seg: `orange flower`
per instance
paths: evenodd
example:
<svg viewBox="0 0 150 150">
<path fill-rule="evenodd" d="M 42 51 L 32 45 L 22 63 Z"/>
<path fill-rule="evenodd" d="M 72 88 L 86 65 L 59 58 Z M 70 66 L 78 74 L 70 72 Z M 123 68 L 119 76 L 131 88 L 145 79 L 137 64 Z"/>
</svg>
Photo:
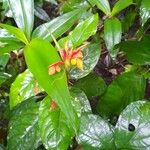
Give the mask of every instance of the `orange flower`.
<svg viewBox="0 0 150 150">
<path fill-rule="evenodd" d="M 51 64 L 48 68 L 48 73 L 49 75 L 53 75 L 57 72 L 60 72 L 61 70 L 61 65 L 65 64 L 64 63 L 63 61 L 58 61 L 58 62 Z"/>
<path fill-rule="evenodd" d="M 56 73 L 61 71 L 61 65 L 65 65 L 66 70 L 69 70 L 72 66 L 76 66 L 78 69 L 83 70 L 83 55 L 82 50 L 86 47 L 88 43 L 85 43 L 81 46 L 75 49 L 74 49 L 70 47 L 69 46 L 67 42 L 66 41 L 64 48 L 65 49 L 60 49 L 59 47 L 59 52 L 62 59 L 62 61 L 59 61 L 50 65 L 48 68 L 48 74 L 50 75 L 54 75 Z M 58 45 L 57 42 L 56 44 Z"/>
<path fill-rule="evenodd" d="M 71 67 L 71 66 L 75 66 L 80 69 L 83 70 L 83 55 L 82 50 L 86 47 L 88 43 L 85 43 L 85 44 L 81 46 L 76 49 L 71 48 L 68 46 L 68 42 L 67 44 L 66 42 L 65 47 L 66 48 L 59 50 L 62 60 L 63 59 L 65 66 L 67 69 Z"/>
</svg>

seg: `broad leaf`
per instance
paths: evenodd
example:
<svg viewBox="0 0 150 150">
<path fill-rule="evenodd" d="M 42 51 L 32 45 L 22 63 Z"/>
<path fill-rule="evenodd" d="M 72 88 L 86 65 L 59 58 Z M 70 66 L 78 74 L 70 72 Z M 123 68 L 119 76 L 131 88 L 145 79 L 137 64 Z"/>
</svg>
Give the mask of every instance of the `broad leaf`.
<svg viewBox="0 0 150 150">
<path fill-rule="evenodd" d="M 92 74 L 90 74 L 87 76 L 81 79 L 76 82 L 74 82 L 76 83 L 72 86 L 77 87 L 85 92 L 85 93 L 88 97 L 89 98 L 93 97 L 94 96 L 99 96 L 103 94 L 105 92 L 106 88 L 106 84 L 104 80 L 100 77 L 96 75 L 91 73 Z"/>
<path fill-rule="evenodd" d="M 122 50 L 126 53 L 127 59 L 129 62 L 134 64 L 141 65 L 146 65 L 150 64 L 150 47 L 149 49 L 150 36 L 146 36 L 143 40 L 139 41 L 129 41 L 123 42 L 120 44 L 121 50 Z"/>
<path fill-rule="evenodd" d="M 81 11 L 77 10 L 70 12 L 58 17 L 51 21 L 47 23 L 43 24 L 36 28 L 34 32 L 33 33 L 32 38 L 40 38 L 50 41 L 50 42 L 53 41 L 52 36 L 51 38 L 51 34 L 56 38 L 60 37 L 60 36 L 68 30 L 69 30 L 69 28 L 73 26 L 73 24 L 77 21 L 81 14 Z"/>
<path fill-rule="evenodd" d="M 35 102 L 35 98 L 31 98 L 23 102 L 16 107 L 15 108 L 12 113 L 13 114 L 10 120 L 9 130 L 7 144 L 7 149 L 10 150 L 14 149 L 15 150 L 32 150 L 36 149 L 39 145 L 40 140 L 38 126 L 38 113 L 39 105 Z"/>
<path fill-rule="evenodd" d="M 148 0 L 142 0 L 140 8 L 140 13 L 142 25 L 144 25 L 150 17 L 150 1 Z"/>
<path fill-rule="evenodd" d="M 78 143 L 84 147 L 85 149 L 86 150 L 101 150 L 99 149 L 106 150 L 115 150 L 113 134 L 113 127 L 111 130 L 111 127 L 108 122 L 104 121 L 101 117 L 95 115 L 89 114 L 90 115 L 86 115 L 82 116 L 81 121 L 80 129 L 77 138 Z"/>
<path fill-rule="evenodd" d="M 130 5 L 133 4 L 133 0 L 118 0 L 114 6 L 111 13 L 111 16 L 114 16 L 121 11 Z"/>
<path fill-rule="evenodd" d="M 10 108 L 11 108 L 15 106 L 19 103 L 20 103 L 25 100 L 41 92 L 41 89 L 38 84 L 29 70 L 26 70 L 26 71 L 18 75 L 18 76 L 14 82 L 12 84 L 10 89 L 9 98 L 9 102 Z"/>
<path fill-rule="evenodd" d="M 0 27 L 6 29 L 9 33 L 13 35 L 19 40 L 26 44 L 28 44 L 28 41 L 25 35 L 22 30 L 13 26 L 5 24 L 0 24 Z"/>
<path fill-rule="evenodd" d="M 54 105 L 52 110 L 51 106 L 52 108 L 52 101 L 50 97 L 46 97 L 41 103 L 40 105 L 39 112 L 39 124 L 40 134 L 43 142 L 46 149 L 55 150 L 55 149 L 60 150 L 67 150 L 67 149 L 71 142 L 73 137 L 75 136 L 74 130 L 71 127 L 67 119 L 64 114 L 56 104 L 55 108 Z M 75 109 L 78 114 L 79 117 L 81 117 L 82 113 L 91 113 L 91 110 L 90 105 L 87 99 L 87 98 L 83 92 L 77 89 L 71 89 L 71 95 L 70 99 L 71 99 Z"/>
<path fill-rule="evenodd" d="M 107 48 L 112 58 L 115 59 L 117 55 L 118 51 L 118 49 L 113 47 L 115 46 L 115 45 L 119 43 L 120 43 L 121 39 L 122 32 L 121 25 L 120 21 L 116 18 L 109 18 L 111 19 L 106 19 L 104 23 L 104 37 L 106 45 Z"/>
<path fill-rule="evenodd" d="M 115 142 L 118 149 L 124 149 L 149 150 L 150 148 L 150 114 L 150 103 L 148 102 L 137 101 L 130 104 L 121 114 L 116 125 L 115 134 Z"/>
<path fill-rule="evenodd" d="M 130 103 L 144 98 L 146 83 L 146 81 L 143 76 L 137 74 L 133 72 L 128 72 L 119 76 L 109 85 L 107 90 L 104 95 L 100 100 L 98 104 L 97 109 L 100 115 L 107 118 L 111 118 L 114 116 L 119 115 L 124 108 Z"/>
<path fill-rule="evenodd" d="M 90 3 L 94 6 L 95 5 L 102 11 L 107 15 L 110 15 L 111 11 L 110 7 L 109 2 L 108 0 L 89 0 Z"/>
<path fill-rule="evenodd" d="M 53 110 L 50 109 L 51 102 L 51 98 L 50 97 L 46 97 L 41 103 L 40 105 L 39 112 L 39 128 L 42 141 L 46 149 L 53 150 L 67 150 L 67 149 L 69 146 L 74 135 L 74 131 L 73 129 L 69 127 L 69 124 L 67 119 L 63 113 L 59 108 L 58 106 Z"/>
<path fill-rule="evenodd" d="M 94 42 L 90 44 L 85 48 L 83 50 L 83 66 L 84 64 L 83 70 L 81 70 L 75 67 L 70 70 L 69 74 L 69 78 L 74 79 L 79 79 L 85 77 L 87 75 L 93 70 L 97 63 L 99 59 L 101 51 L 101 47 L 99 43 L 94 43 Z"/>
<path fill-rule="evenodd" d="M 89 101 L 87 97 L 83 91 L 77 88 L 71 87 L 70 92 L 72 98 L 72 102 L 75 109 L 78 114 L 79 118 L 80 117 L 85 113 L 92 113 L 91 107 Z"/>
<path fill-rule="evenodd" d="M 16 23 L 20 29 L 22 29 L 27 37 L 28 41 L 30 39 L 30 35 L 32 31 L 34 22 L 34 0 L 8 0 L 10 8 L 13 14 L 13 18 L 15 19 Z"/>
<path fill-rule="evenodd" d="M 8 31 L 4 29 L 0 29 L 0 55 L 4 54 L 5 53 L 9 53 L 11 51 L 19 49 L 23 47 L 24 45 L 23 43 L 18 40 L 13 35 L 8 32 L 6 32 Z"/>
<path fill-rule="evenodd" d="M 48 94 L 58 105 L 67 118 L 75 129 L 76 129 L 78 124 L 78 120 L 75 112 L 74 112 L 72 104 L 71 105 L 70 94 L 68 88 L 66 75 L 64 70 L 62 67 L 62 70 L 54 75 L 49 75 L 48 73 L 48 69 L 49 65 L 50 65 L 61 60 L 58 54 L 56 49 L 47 41 L 37 39 L 33 39 L 30 44 L 24 49 L 25 59 L 29 69 L 33 75 L 34 75 L 38 82 L 41 86 Z"/>
<path fill-rule="evenodd" d="M 97 30 L 98 21 L 99 19 L 98 20 L 98 15 L 96 14 L 97 15 L 93 15 L 88 18 L 85 20 L 79 23 L 73 31 L 66 37 L 60 40 L 59 43 L 61 47 L 64 47 L 65 43 L 67 42 L 74 47 L 80 46 L 85 41 L 91 36 L 95 34 Z"/>
</svg>

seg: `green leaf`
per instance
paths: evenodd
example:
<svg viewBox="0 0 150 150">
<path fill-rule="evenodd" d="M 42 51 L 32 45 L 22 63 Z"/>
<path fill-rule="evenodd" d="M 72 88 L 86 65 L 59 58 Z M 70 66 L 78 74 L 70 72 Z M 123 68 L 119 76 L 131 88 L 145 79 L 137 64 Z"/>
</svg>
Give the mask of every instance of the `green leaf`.
<svg viewBox="0 0 150 150">
<path fill-rule="evenodd" d="M 15 19 L 16 23 L 17 24 L 19 28 L 23 30 L 28 40 L 30 40 L 30 35 L 32 31 L 34 22 L 34 0 L 8 0 L 10 8 L 13 14 L 13 18 Z"/>
<path fill-rule="evenodd" d="M 11 75 L 7 73 L 3 72 L 5 71 L 0 71 L 0 85 L 7 80 L 7 79 L 11 77 Z"/>
<path fill-rule="evenodd" d="M 39 145 L 40 140 L 38 126 L 38 111 L 39 107 L 38 103 L 35 102 L 35 98 L 31 98 L 16 106 L 12 113 L 13 114 L 10 120 L 8 137 L 7 142 L 7 149 L 10 150 L 32 150 L 36 149 Z"/>
<path fill-rule="evenodd" d="M 118 51 L 118 49 L 114 48 L 115 45 L 119 43 L 120 43 L 122 34 L 121 24 L 119 20 L 116 18 L 109 18 L 111 19 L 106 19 L 104 23 L 104 37 L 106 45 L 107 48 L 112 58 L 115 59 L 117 55 Z"/>
<path fill-rule="evenodd" d="M 114 16 L 121 11 L 130 5 L 133 4 L 133 0 L 118 0 L 112 10 L 111 15 L 112 16 Z"/>
<path fill-rule="evenodd" d="M 10 51 L 19 49 L 23 47 L 24 45 L 23 43 L 16 39 L 13 35 L 8 32 L 6 32 L 8 31 L 4 29 L 0 29 L 0 55 L 1 55 L 5 53 L 9 53 Z"/>
<path fill-rule="evenodd" d="M 39 6 L 35 6 L 35 15 L 42 20 L 46 21 L 50 21 L 50 19 L 48 15 L 45 10 L 44 10 L 40 7 Z"/>
<path fill-rule="evenodd" d="M 62 2 L 62 4 L 60 8 L 60 11 L 64 13 L 65 11 L 65 13 L 68 12 L 72 11 L 76 9 L 79 9 L 80 7 L 80 11 L 82 9 L 86 10 L 90 7 L 89 6 L 88 2 L 80 0 L 68 0 L 70 1 L 66 1 Z"/>
<path fill-rule="evenodd" d="M 72 140 L 72 139 L 75 135 L 74 130 L 71 128 L 69 123 L 65 115 L 64 114 L 56 104 L 56 107 L 52 109 L 50 109 L 51 105 L 51 98 L 47 96 L 41 103 L 40 105 L 39 112 L 39 128 L 41 137 L 43 142 L 46 149 L 55 150 L 55 149 L 60 150 L 66 150 L 70 144 Z M 73 90 L 71 87 L 71 95 L 70 100 L 71 98 L 74 107 L 80 118 L 82 114 L 83 113 L 91 113 L 91 110 L 89 102 L 85 94 L 81 91 L 77 89 L 73 88 Z M 44 125 L 44 129 L 43 127 Z"/>
<path fill-rule="evenodd" d="M 137 15 L 137 12 L 134 8 L 133 10 L 129 10 L 128 12 L 124 17 L 121 22 L 122 24 L 122 28 L 123 32 L 127 32 L 134 23 L 135 20 Z"/>
<path fill-rule="evenodd" d="M 108 88 L 103 97 L 102 96 L 98 104 L 97 109 L 100 115 L 107 118 L 111 118 L 114 116 L 119 115 L 124 108 L 130 103 L 144 98 L 146 83 L 146 81 L 143 76 L 137 74 L 133 72 L 128 72 L 118 76 L 108 87 Z"/>
<path fill-rule="evenodd" d="M 74 135 L 74 131 L 73 129 L 69 127 L 69 123 L 68 123 L 67 119 L 61 110 L 57 107 L 53 110 L 50 109 L 51 99 L 50 97 L 46 97 L 41 103 L 40 105 L 39 112 L 39 122 L 38 120 L 39 125 L 40 135 L 43 143 L 46 149 L 55 150 L 67 150 L 68 146 L 69 146 Z"/>
<path fill-rule="evenodd" d="M 143 40 L 139 41 L 130 41 L 122 42 L 120 45 L 121 50 L 122 50 L 126 53 L 127 59 L 129 62 L 137 65 L 145 65 L 150 64 L 150 47 L 149 49 L 150 36 L 145 36 Z"/>
<path fill-rule="evenodd" d="M 109 16 L 111 13 L 110 4 L 109 6 L 109 1 L 107 0 L 89 0 L 90 3 L 94 6 L 95 5 L 102 11 L 107 15 Z"/>
<path fill-rule="evenodd" d="M 85 20 L 79 23 L 73 31 L 66 37 L 60 40 L 59 43 L 61 47 L 64 47 L 65 42 L 67 42 L 74 47 L 80 46 L 85 41 L 91 36 L 95 34 L 97 30 L 98 21 L 99 19 L 97 14 L 95 15 L 93 15 L 88 18 Z"/>
<path fill-rule="evenodd" d="M 115 150 L 113 134 L 113 128 L 105 121 L 100 117 L 95 115 L 89 114 L 90 115 L 86 115 L 82 116 L 81 121 L 80 129 L 77 138 L 78 143 L 83 146 L 86 150 Z"/>
<path fill-rule="evenodd" d="M 89 44 L 86 48 L 83 49 L 83 70 L 81 70 L 75 67 L 72 68 L 69 73 L 69 78 L 72 79 L 79 79 L 85 77 L 87 75 L 93 70 L 97 63 L 99 59 L 101 51 L 101 47 L 99 43 L 93 43 Z"/>
<path fill-rule="evenodd" d="M 148 0 L 142 0 L 140 8 L 140 14 L 142 25 L 143 26 L 147 21 L 150 17 L 150 1 Z"/>
<path fill-rule="evenodd" d="M 19 40 L 26 44 L 28 44 L 28 39 L 27 41 L 26 37 L 21 29 L 15 27 L 10 25 L 4 24 L 0 24 L 0 27 L 5 29 L 10 33 L 13 35 Z"/>
<path fill-rule="evenodd" d="M 37 94 L 42 91 L 37 82 L 34 78 L 30 71 L 28 70 L 26 70 L 26 71 L 18 75 L 18 76 L 14 82 L 12 84 L 10 89 L 9 98 L 9 102 L 10 108 L 12 108 L 23 101 Z"/>
<path fill-rule="evenodd" d="M 80 10 L 77 10 L 70 12 L 58 17 L 51 21 L 47 23 L 41 25 L 35 29 L 33 33 L 32 38 L 40 38 L 50 41 L 50 42 L 53 41 L 52 36 L 51 38 L 51 34 L 56 38 L 60 37 L 60 36 L 72 27 L 74 23 L 78 20 L 81 14 L 81 10 L 79 11 Z"/>
<path fill-rule="evenodd" d="M 87 114 L 88 113 L 92 113 L 91 107 L 89 101 L 87 97 L 83 91 L 77 88 L 71 87 L 70 92 L 72 99 L 73 106 L 75 107 L 76 112 L 77 112 L 79 117 L 83 116 L 81 115 L 85 113 Z"/>
<path fill-rule="evenodd" d="M 146 150 L 150 149 L 150 114 L 150 102 L 138 101 L 130 104 L 121 114 L 116 125 L 115 134 L 115 142 L 118 149 L 125 149 L 142 150 Z"/>
<path fill-rule="evenodd" d="M 74 112 L 72 104 L 71 105 L 70 94 L 68 88 L 66 75 L 64 69 L 62 68 L 61 72 L 57 73 L 54 75 L 49 75 L 48 73 L 48 69 L 49 65 L 50 65 L 61 60 L 58 54 L 56 49 L 47 41 L 37 39 L 33 39 L 30 44 L 26 46 L 25 50 L 24 48 L 25 59 L 29 69 L 33 75 L 34 75 L 38 82 L 41 86 L 48 94 L 52 99 L 56 101 L 61 110 L 65 115 L 70 122 L 72 126 L 76 129 L 78 125 L 78 119 L 76 113 Z"/>
<path fill-rule="evenodd" d="M 99 76 L 92 73 L 87 76 L 81 79 L 76 82 L 74 82 L 76 83 L 72 86 L 77 87 L 82 90 L 84 91 L 88 98 L 90 98 L 96 96 L 100 96 L 105 92 L 106 88 L 106 84 L 104 80 Z"/>
<path fill-rule="evenodd" d="M 0 67 L 5 68 L 8 62 L 10 56 L 8 55 L 10 54 L 4 54 L 0 56 Z"/>
</svg>

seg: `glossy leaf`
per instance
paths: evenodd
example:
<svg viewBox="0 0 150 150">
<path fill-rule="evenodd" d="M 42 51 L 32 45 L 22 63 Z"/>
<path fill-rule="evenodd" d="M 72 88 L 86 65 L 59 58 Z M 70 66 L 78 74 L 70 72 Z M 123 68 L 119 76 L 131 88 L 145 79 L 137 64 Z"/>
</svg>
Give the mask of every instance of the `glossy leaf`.
<svg viewBox="0 0 150 150">
<path fill-rule="evenodd" d="M 80 116 L 81 118 L 82 114 L 87 113 L 85 114 L 90 113 L 92 113 L 91 107 L 89 101 L 87 97 L 83 91 L 77 88 L 71 87 L 70 92 L 72 98 L 72 102 L 75 109 L 78 114 L 79 118 Z"/>
<path fill-rule="evenodd" d="M 61 6 L 60 9 L 60 11 L 64 13 L 65 11 L 65 13 L 68 12 L 72 11 L 76 9 L 80 9 L 78 8 L 86 10 L 90 7 L 88 3 L 86 1 L 78 0 L 70 0 L 68 1 L 64 1 Z"/>
<path fill-rule="evenodd" d="M 114 16 L 121 11 L 132 4 L 133 4 L 133 0 L 118 0 L 114 6 L 111 13 L 111 16 Z"/>
<path fill-rule="evenodd" d="M 69 123 L 67 119 L 64 114 L 57 105 L 52 110 L 52 101 L 50 97 L 46 97 L 41 103 L 40 105 L 39 112 L 39 124 L 40 134 L 45 147 L 47 149 L 56 150 L 54 149 L 63 150 L 67 150 L 68 147 L 71 142 L 73 137 L 75 136 L 74 130 L 71 128 Z M 69 90 L 71 91 L 71 95 L 70 100 L 71 98 L 74 107 L 80 118 L 82 114 L 83 113 L 91 113 L 91 110 L 90 105 L 86 96 L 82 91 L 73 88 L 73 89 Z M 44 129 L 43 127 L 44 125 Z"/>
<path fill-rule="evenodd" d="M 32 38 L 40 38 L 50 41 L 50 42 L 53 41 L 52 36 L 51 38 L 51 34 L 56 38 L 60 37 L 60 36 L 68 30 L 69 30 L 69 28 L 73 26 L 73 24 L 77 21 L 81 14 L 81 11 L 77 10 L 70 12 L 58 17 L 53 20 L 49 22 L 39 26 L 40 27 L 37 27 L 33 33 Z"/>
<path fill-rule="evenodd" d="M 13 35 L 19 40 L 26 44 L 28 44 L 28 39 L 27 41 L 26 37 L 21 29 L 15 27 L 10 25 L 4 24 L 0 24 L 0 27 L 6 29 L 9 33 Z"/>
<path fill-rule="evenodd" d="M 48 15 L 45 10 L 44 10 L 40 7 L 39 6 L 35 6 L 35 15 L 39 18 L 45 21 L 50 21 L 50 19 Z"/>
<path fill-rule="evenodd" d="M 8 142 L 7 145 L 8 145 L 7 149 L 10 150 L 14 149 L 15 150 L 32 150 L 36 149 L 39 145 L 40 140 L 38 126 L 38 113 L 39 105 L 35 102 L 35 98 L 31 98 L 23 102 L 16 107 L 15 108 L 12 113 L 13 114 L 10 120 L 8 137 L 7 142 Z"/>
<path fill-rule="evenodd" d="M 23 30 L 28 40 L 30 39 L 30 35 L 32 31 L 34 22 L 34 0 L 8 0 L 10 8 L 13 14 L 13 18 L 15 19 L 16 23 L 17 24 L 19 28 Z"/>
<path fill-rule="evenodd" d="M 86 115 L 82 116 L 81 121 L 80 129 L 77 138 L 78 143 L 83 146 L 86 150 L 101 150 L 99 149 L 106 150 L 115 150 L 113 135 L 113 128 L 105 121 L 100 117 L 95 115 L 89 114 L 90 115 Z"/>
<path fill-rule="evenodd" d="M 104 37 L 106 45 L 106 46 L 112 58 L 115 59 L 117 55 L 118 51 L 118 49 L 114 48 L 115 45 L 119 43 L 120 43 L 121 39 L 122 32 L 121 25 L 120 21 L 116 18 L 109 18 L 111 19 L 106 19 L 104 23 Z"/>
<path fill-rule="evenodd" d="M 66 75 L 64 69 L 62 68 L 61 72 L 57 73 L 54 75 L 49 75 L 48 72 L 48 66 L 58 61 L 60 61 L 60 58 L 58 54 L 56 49 L 47 41 L 37 39 L 33 39 L 30 44 L 24 49 L 25 59 L 29 69 L 33 75 L 34 75 L 38 82 L 41 86 L 48 94 L 53 100 L 55 100 L 58 105 L 67 118 L 70 122 L 72 126 L 76 129 L 78 124 L 78 120 L 76 115 L 73 109 L 73 107 L 71 103 L 69 89 L 68 91 L 67 80 Z"/>
<path fill-rule="evenodd" d="M 81 79 L 76 82 L 74 82 L 76 83 L 72 86 L 77 87 L 85 92 L 85 93 L 88 97 L 89 98 L 93 97 L 94 96 L 99 96 L 103 94 L 105 92 L 106 88 L 106 84 L 104 80 L 99 76 L 91 73 L 92 74 L 90 74 L 87 76 Z"/>
<path fill-rule="evenodd" d="M 107 90 L 104 95 L 100 100 L 98 104 L 97 109 L 100 115 L 107 118 L 111 118 L 114 116 L 119 115 L 124 108 L 130 103 L 144 98 L 145 89 L 146 85 L 146 81 L 143 76 L 137 74 L 133 72 L 128 72 L 119 76 L 109 85 Z"/>
<path fill-rule="evenodd" d="M 9 98 L 9 102 L 10 108 L 12 108 L 23 101 L 41 92 L 42 91 L 37 82 L 29 70 L 26 70 L 26 71 L 18 75 L 18 76 L 14 82 L 12 84 L 10 89 Z"/>
<path fill-rule="evenodd" d="M 89 0 L 90 3 L 94 6 L 95 5 L 102 11 L 107 15 L 110 15 L 111 11 L 110 7 L 109 2 L 108 0 Z"/>
<path fill-rule="evenodd" d="M 149 150 L 150 148 L 150 129 L 149 131 L 150 125 L 150 102 L 138 101 L 130 104 L 121 114 L 116 125 L 115 134 L 115 142 L 118 149 L 134 149 L 139 150 L 137 149 L 144 150 Z"/>
<path fill-rule="evenodd" d="M 150 1 L 148 0 L 142 0 L 140 8 L 140 13 L 142 25 L 144 25 L 150 17 Z"/>
<path fill-rule="evenodd" d="M 58 106 L 53 110 L 50 109 L 51 102 L 51 98 L 50 97 L 46 97 L 41 103 L 40 105 L 39 112 L 39 128 L 42 141 L 46 149 L 56 150 L 67 150 L 68 147 L 71 142 L 72 139 L 74 135 L 74 131 L 73 129 L 69 127 L 69 124 L 67 119 L 61 110 L 60 110 Z"/>
<path fill-rule="evenodd" d="M 85 20 L 79 23 L 76 27 L 67 37 L 63 38 L 59 41 L 60 46 L 63 47 L 64 47 L 65 43 L 67 42 L 74 47 L 80 46 L 85 41 L 91 36 L 95 34 L 97 30 L 98 21 L 99 19 L 98 20 L 98 15 L 96 14 L 97 15 L 93 15 L 88 18 Z"/>
<path fill-rule="evenodd" d="M 81 70 L 75 67 L 70 70 L 69 74 L 69 78 L 72 79 L 79 79 L 85 77 L 87 75 L 93 70 L 97 63 L 99 59 L 101 51 L 101 48 L 99 43 L 91 43 L 90 45 L 83 49 L 83 70 Z"/>
<path fill-rule="evenodd" d="M 123 42 L 120 44 L 121 50 L 122 50 L 126 53 L 127 59 L 129 62 L 134 64 L 141 65 L 146 65 L 150 64 L 150 50 L 149 46 L 150 36 L 145 36 L 145 38 L 143 40 L 139 41 L 129 41 Z"/>
</svg>

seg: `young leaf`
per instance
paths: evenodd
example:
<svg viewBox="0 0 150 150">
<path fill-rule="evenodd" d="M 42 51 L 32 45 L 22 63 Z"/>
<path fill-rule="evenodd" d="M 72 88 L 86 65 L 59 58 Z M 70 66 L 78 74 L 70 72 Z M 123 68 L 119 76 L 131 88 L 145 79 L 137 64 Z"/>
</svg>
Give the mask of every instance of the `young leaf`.
<svg viewBox="0 0 150 150">
<path fill-rule="evenodd" d="M 100 77 L 96 75 L 91 73 L 92 74 L 90 74 L 87 76 L 81 79 L 76 82 L 74 82 L 76 83 L 72 86 L 77 87 L 82 90 L 84 91 L 88 98 L 90 98 L 94 96 L 99 96 L 103 94 L 105 92 L 106 88 L 106 84 L 104 80 Z"/>
<path fill-rule="evenodd" d="M 113 8 L 111 14 L 111 16 L 114 16 L 121 11 L 130 5 L 133 4 L 133 0 L 118 0 L 114 7 Z"/>
<path fill-rule="evenodd" d="M 29 69 L 33 75 L 34 75 L 38 82 L 41 86 L 48 94 L 58 105 L 69 121 L 74 128 L 75 129 L 77 128 L 78 124 L 78 119 L 76 114 L 73 109 L 73 107 L 71 103 L 69 90 L 68 89 L 67 80 L 65 72 L 63 68 L 62 69 L 60 72 L 53 75 L 49 75 L 48 72 L 48 67 L 52 64 L 56 62 L 60 61 L 60 58 L 57 52 L 57 51 L 48 41 L 36 39 L 33 39 L 29 45 L 28 44 L 24 50 L 25 58 L 25 59 Z"/>
<path fill-rule="evenodd" d="M 115 142 L 118 149 L 133 149 L 148 150 L 150 147 L 150 114 L 150 103 L 145 101 L 138 101 L 130 104 L 121 114 L 116 125 L 115 134 Z"/>
<path fill-rule="evenodd" d="M 141 15 L 142 26 L 145 24 L 150 17 L 150 1 L 148 0 L 142 0 L 140 8 L 140 17 Z"/>
<path fill-rule="evenodd" d="M 10 150 L 14 149 L 15 150 L 32 150 L 36 149 L 39 145 L 40 139 L 38 127 L 38 111 L 39 107 L 38 103 L 35 102 L 35 98 L 31 98 L 23 102 L 13 109 L 12 114 L 13 114 L 10 120 L 8 137 L 7 142 L 8 142 L 7 145 L 8 145 L 7 149 Z"/>
<path fill-rule="evenodd" d="M 26 44 L 28 44 L 28 41 L 25 35 L 22 30 L 13 26 L 5 24 L 0 24 L 0 27 L 6 29 L 9 33 L 13 35 L 19 40 Z"/>
<path fill-rule="evenodd" d="M 144 97 L 145 89 L 146 85 L 146 81 L 143 76 L 137 74 L 133 72 L 128 72 L 119 76 L 109 85 L 107 90 L 104 95 L 100 100 L 97 106 L 97 109 L 101 116 L 108 118 L 112 118 L 114 116 L 119 115 L 124 108 L 130 103 L 137 100 L 145 98 Z"/>
<path fill-rule="evenodd" d="M 9 98 L 9 102 L 10 108 L 12 108 L 23 101 L 41 92 L 42 91 L 37 82 L 34 78 L 30 71 L 28 70 L 26 70 L 26 71 L 18 75 L 18 76 L 14 82 L 12 84 L 10 89 Z"/>
<path fill-rule="evenodd" d="M 110 7 L 109 2 L 108 0 L 89 0 L 90 3 L 94 6 L 95 5 L 102 11 L 107 15 L 110 15 L 111 11 Z"/>
<path fill-rule="evenodd" d="M 146 36 L 142 39 L 144 40 L 138 41 L 130 41 L 122 42 L 120 45 L 121 50 L 123 50 L 126 54 L 127 58 L 129 62 L 137 65 L 146 65 L 150 64 L 150 50 L 149 46 L 150 36 Z"/>
<path fill-rule="evenodd" d="M 34 0 L 8 0 L 10 8 L 13 14 L 13 16 L 19 28 L 23 30 L 28 40 L 30 40 L 30 35 L 32 31 L 34 22 Z"/>
<path fill-rule="evenodd" d="M 77 142 L 85 148 L 85 150 L 101 150 L 99 149 L 106 150 L 115 150 L 115 147 L 113 135 L 113 128 L 105 121 L 100 117 L 95 115 L 90 114 L 88 115 L 86 114 L 81 117 L 81 123 L 79 133 L 77 137 Z"/>
<path fill-rule="evenodd" d="M 41 25 L 35 29 L 33 33 L 32 38 L 40 38 L 50 41 L 50 42 L 53 41 L 52 36 L 51 38 L 51 34 L 56 38 L 60 37 L 62 34 L 66 32 L 69 28 L 73 26 L 73 24 L 77 21 L 81 14 L 81 10 L 79 11 L 80 10 L 77 10 L 70 12 L 58 17 L 51 21 L 42 25 Z"/>
<path fill-rule="evenodd" d="M 108 49 L 110 54 L 113 59 L 115 59 L 117 55 L 118 51 L 118 49 L 114 49 L 114 46 L 119 43 L 120 43 L 122 34 L 121 24 L 119 20 L 116 18 L 109 18 L 111 19 L 106 19 L 104 23 L 104 37 L 107 48 Z"/>
</svg>

